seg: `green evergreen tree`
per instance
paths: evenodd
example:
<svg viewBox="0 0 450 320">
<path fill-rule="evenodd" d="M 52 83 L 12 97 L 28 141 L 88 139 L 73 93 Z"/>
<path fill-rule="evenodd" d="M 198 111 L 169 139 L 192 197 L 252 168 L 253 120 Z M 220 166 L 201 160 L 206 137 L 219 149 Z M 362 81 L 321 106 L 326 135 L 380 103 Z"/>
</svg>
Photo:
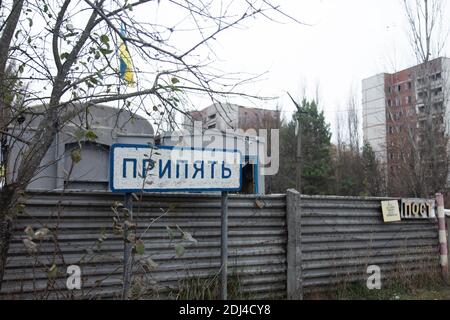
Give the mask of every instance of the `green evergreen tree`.
<svg viewBox="0 0 450 320">
<path fill-rule="evenodd" d="M 365 195 L 376 196 L 382 196 L 386 195 L 384 175 L 380 164 L 370 144 L 366 141 L 364 145 L 361 158 L 363 170 L 363 179 L 364 191 Z"/>
<path fill-rule="evenodd" d="M 280 159 L 278 172 L 275 176 L 271 176 L 271 182 L 272 192 L 277 193 L 285 193 L 287 189 L 296 188 L 296 146 L 295 125 L 295 121 L 292 120 L 287 123 L 282 123 L 279 135 L 279 155 Z"/>
<path fill-rule="evenodd" d="M 329 194 L 333 192 L 331 183 L 332 179 L 331 142 L 330 124 L 326 123 L 323 111 L 318 112 L 317 105 L 314 101 L 309 102 L 305 98 L 300 106 L 301 113 L 295 112 L 291 120 L 287 124 L 283 124 L 280 129 L 280 167 L 277 175 L 272 178 L 271 182 L 273 192 L 284 192 L 290 188 L 296 188 L 296 174 L 297 170 L 296 154 L 297 138 L 295 131 L 297 119 L 300 119 L 302 146 L 302 163 L 301 167 L 302 171 L 301 192 L 305 194 Z"/>
<path fill-rule="evenodd" d="M 329 194 L 331 190 L 332 170 L 331 153 L 331 136 L 330 125 L 325 121 L 324 112 L 318 110 L 316 102 L 303 99 L 301 104 L 300 111 L 295 113 L 294 118 L 300 120 L 300 129 L 302 141 L 302 163 L 301 165 L 302 173 L 301 192 L 307 194 Z"/>
</svg>

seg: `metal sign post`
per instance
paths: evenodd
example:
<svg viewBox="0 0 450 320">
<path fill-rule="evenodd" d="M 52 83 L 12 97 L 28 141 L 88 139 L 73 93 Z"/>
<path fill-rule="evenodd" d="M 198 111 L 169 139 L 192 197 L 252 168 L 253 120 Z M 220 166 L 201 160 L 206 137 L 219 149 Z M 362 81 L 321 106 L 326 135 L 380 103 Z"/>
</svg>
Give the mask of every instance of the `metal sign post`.
<svg viewBox="0 0 450 320">
<path fill-rule="evenodd" d="M 221 262 L 220 285 L 220 300 L 227 300 L 227 272 L 228 250 L 228 192 L 224 190 L 221 194 Z"/>
<path fill-rule="evenodd" d="M 123 284 L 122 299 L 128 299 L 128 296 L 131 282 L 131 278 L 133 262 L 133 258 L 132 251 L 133 245 L 129 238 L 130 232 L 128 224 L 124 222 L 124 243 L 125 243 L 124 247 L 123 280 Z M 133 220 L 132 201 L 132 197 L 131 193 L 126 193 L 124 199 L 124 207 L 128 212 L 128 218 L 130 222 Z"/>
<path fill-rule="evenodd" d="M 130 223 L 132 219 L 132 192 L 173 192 L 206 191 L 221 192 L 221 258 L 220 281 L 220 299 L 227 299 L 227 266 L 228 254 L 227 250 L 228 240 L 228 191 L 240 191 L 242 187 L 242 157 L 240 152 L 236 150 L 227 150 L 200 148 L 122 144 L 113 144 L 110 150 L 110 179 L 109 184 L 111 191 L 125 193 L 125 202 L 124 207 L 128 210 Z M 122 295 L 123 299 L 127 299 L 131 281 L 133 256 L 132 252 L 133 244 L 130 238 L 130 225 L 125 222 L 124 231 L 125 244 L 124 253 L 123 290 Z"/>
</svg>

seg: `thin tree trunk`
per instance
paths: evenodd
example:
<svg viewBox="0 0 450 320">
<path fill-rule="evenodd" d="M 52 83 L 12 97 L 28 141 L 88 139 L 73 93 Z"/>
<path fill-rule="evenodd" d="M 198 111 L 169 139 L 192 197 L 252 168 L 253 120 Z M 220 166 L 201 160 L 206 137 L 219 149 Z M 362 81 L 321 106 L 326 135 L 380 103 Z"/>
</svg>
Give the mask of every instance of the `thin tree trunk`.
<svg viewBox="0 0 450 320">
<path fill-rule="evenodd" d="M 12 186 L 5 186 L 0 192 L 0 289 L 1 291 L 7 260 L 9 247 L 13 229 L 13 221 L 12 217 L 14 216 L 15 212 L 11 212 L 15 206 L 15 194 L 17 194 L 17 190 Z"/>
<path fill-rule="evenodd" d="M 2 219 L 0 222 L 0 279 L 2 279 L 3 280 L 5 272 L 8 253 L 9 247 L 12 231 L 12 220 L 5 217 L 5 215 L 2 215 Z M 0 289 L 1 291 L 3 281 L 0 281 Z"/>
</svg>

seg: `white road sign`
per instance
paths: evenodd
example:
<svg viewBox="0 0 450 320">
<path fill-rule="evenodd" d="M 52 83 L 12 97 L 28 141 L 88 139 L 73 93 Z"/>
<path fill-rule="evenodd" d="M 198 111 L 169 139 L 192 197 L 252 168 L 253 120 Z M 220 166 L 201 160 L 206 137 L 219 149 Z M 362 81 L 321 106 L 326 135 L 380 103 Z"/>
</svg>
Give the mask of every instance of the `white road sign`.
<svg viewBox="0 0 450 320">
<path fill-rule="evenodd" d="M 110 189 L 114 192 L 137 192 L 141 191 L 154 192 L 197 191 L 237 191 L 241 189 L 242 183 L 242 164 L 240 151 L 228 150 L 204 149 L 185 147 L 155 146 L 127 144 L 113 144 L 110 153 Z"/>
</svg>

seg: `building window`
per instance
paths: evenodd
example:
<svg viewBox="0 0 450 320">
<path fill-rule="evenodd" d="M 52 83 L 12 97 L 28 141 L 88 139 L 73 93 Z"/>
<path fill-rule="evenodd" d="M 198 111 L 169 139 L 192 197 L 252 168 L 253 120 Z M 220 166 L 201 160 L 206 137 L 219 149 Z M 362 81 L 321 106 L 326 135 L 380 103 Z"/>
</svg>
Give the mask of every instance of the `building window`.
<svg viewBox="0 0 450 320">
<path fill-rule="evenodd" d="M 433 104 L 434 109 L 439 112 L 443 111 L 443 104 L 444 103 L 441 102 Z"/>
<path fill-rule="evenodd" d="M 401 85 L 398 85 L 397 88 L 398 88 L 398 92 L 402 91 L 401 90 Z"/>
<path fill-rule="evenodd" d="M 216 127 L 216 124 L 212 124 L 208 126 L 208 129 L 212 129 Z"/>
<path fill-rule="evenodd" d="M 441 77 L 441 73 L 437 73 L 430 76 L 430 77 L 432 81 L 440 80 L 442 76 Z"/>
<path fill-rule="evenodd" d="M 412 98 L 413 97 L 409 96 L 407 98 L 407 103 L 410 104 L 412 103 Z"/>
<path fill-rule="evenodd" d="M 408 91 L 409 90 L 411 90 L 412 86 L 412 84 L 410 80 L 407 84 Z"/>
<path fill-rule="evenodd" d="M 423 105 L 419 106 L 418 109 L 419 113 L 424 113 L 425 109 L 425 106 Z"/>
<path fill-rule="evenodd" d="M 418 96 L 421 98 L 426 98 L 428 95 L 426 91 L 422 91 L 418 93 Z"/>
<path fill-rule="evenodd" d="M 388 99 L 388 106 L 391 107 L 391 101 L 392 100 Z"/>
<path fill-rule="evenodd" d="M 209 115 L 208 118 L 210 120 L 211 120 L 216 118 L 216 114 L 211 114 L 213 115 Z"/>
<path fill-rule="evenodd" d="M 435 97 L 436 96 L 440 94 L 441 92 L 442 94 L 442 87 L 437 88 L 434 92 Z"/>
</svg>

